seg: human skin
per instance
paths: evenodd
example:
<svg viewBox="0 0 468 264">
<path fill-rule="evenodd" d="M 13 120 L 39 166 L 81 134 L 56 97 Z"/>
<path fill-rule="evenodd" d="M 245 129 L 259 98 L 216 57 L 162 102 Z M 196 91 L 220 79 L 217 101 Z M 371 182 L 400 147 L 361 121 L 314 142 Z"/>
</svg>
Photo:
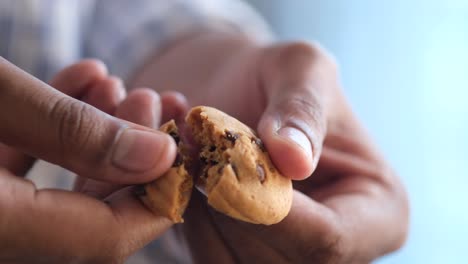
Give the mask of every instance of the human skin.
<svg viewBox="0 0 468 264">
<path fill-rule="evenodd" d="M 284 176 L 294 180 L 293 204 L 289 215 L 279 224 L 269 226 L 253 225 L 234 220 L 216 212 L 207 206 L 203 196 L 195 192 L 185 217 L 187 221 L 180 229 L 190 248 L 191 255 L 196 263 L 367 263 L 402 246 L 406 238 L 408 223 L 408 203 L 406 193 L 398 177 L 373 143 L 353 112 L 340 87 L 337 63 L 317 44 L 298 42 L 261 44 L 252 39 L 233 32 L 205 32 L 188 37 L 157 55 L 136 73 L 133 84 L 137 86 L 147 86 L 173 89 L 185 94 L 190 105 L 207 105 L 219 108 L 257 129 L 274 163 Z"/>
<path fill-rule="evenodd" d="M 267 227 L 239 222 L 217 213 L 208 207 L 200 194 L 196 193 L 188 210 L 184 227 L 180 229 L 189 243 L 193 259 L 199 263 L 365 263 L 400 247 L 407 236 L 408 204 L 404 189 L 396 176 L 355 117 L 340 88 L 336 64 L 320 47 L 306 43 L 260 44 L 239 34 L 223 32 L 207 33 L 187 37 L 171 46 L 139 70 L 134 79 L 134 87 L 144 86 L 175 89 L 186 95 L 190 105 L 204 104 L 219 108 L 257 129 L 275 164 L 285 176 L 296 180 L 293 204 L 290 214 L 279 224 Z M 73 137 L 87 133 L 71 133 L 69 141 L 55 142 L 57 137 L 48 138 L 49 133 L 39 133 L 41 140 L 30 141 L 31 133 L 61 126 L 42 116 L 45 126 L 35 119 L 26 134 L 23 121 L 11 130 L 12 119 L 3 112 L 1 141 L 17 148 L 0 147 L 1 166 L 9 170 L 1 172 L 2 194 L 0 208 L 6 217 L 0 223 L 0 233 L 4 239 L 0 259 L 27 262 L 32 260 L 47 262 L 120 262 L 171 226 L 169 222 L 151 214 L 133 196 L 125 185 L 146 182 L 158 176 L 173 163 L 174 149 L 169 145 L 157 166 L 146 171 L 126 174 L 111 166 L 112 162 L 99 163 L 82 157 L 93 157 L 93 149 L 85 149 L 92 155 L 76 155 L 81 152 L 58 145 L 67 142 L 83 142 Z M 101 89 L 82 89 L 87 85 L 68 86 L 63 83 L 78 83 L 79 77 L 71 82 L 52 81 L 52 85 L 109 113 L 148 127 L 156 127 L 161 109 L 156 95 L 148 90 L 131 91 L 125 101 L 115 100 L 119 92 L 98 94 Z M 74 188 L 82 194 L 48 190 L 36 190 L 30 182 L 19 177 L 29 168 L 34 155 L 43 158 L 82 174 Z M 166 93 L 159 98 L 163 105 L 163 118 L 181 117 L 187 106 L 180 94 Z M 121 122 L 85 106 L 86 111 L 105 124 Z M 83 113 L 77 101 L 70 101 L 76 110 L 65 113 Z M 88 142 L 74 146 L 100 146 Z M 93 122 L 94 118 L 87 117 L 83 120 Z M 136 130 L 146 129 L 132 124 Z M 102 134 L 115 136 L 115 129 L 112 133 Z M 26 238 L 17 234 L 29 234 Z"/>
<path fill-rule="evenodd" d="M 105 112 L 67 96 L 27 74 L 0 58 L 0 143 L 0 175 L 0 263 L 119 263 L 169 228 L 172 224 L 169 220 L 153 214 L 145 208 L 135 196 L 128 185 L 146 182 L 156 178 L 171 167 L 176 151 L 176 147 L 171 137 L 146 127 L 157 127 L 161 116 L 161 104 L 159 96 L 150 89 L 136 89 L 127 95 L 121 81 L 117 77 L 109 76 L 104 65 L 96 60 L 85 60 L 67 68 L 58 74 L 50 84 L 65 93 L 94 105 Z M 99 192 L 85 184 L 79 187 L 78 192 L 50 189 L 37 189 L 32 182 L 23 177 L 37 157 L 48 160 L 78 173 L 85 179 L 101 186 L 113 186 L 112 195 L 101 196 Z M 127 138 L 135 132 L 140 139 L 132 141 Z M 169 94 L 164 97 L 165 101 L 174 101 L 174 96 Z M 112 117 L 104 112 L 117 115 L 120 119 Z"/>
</svg>

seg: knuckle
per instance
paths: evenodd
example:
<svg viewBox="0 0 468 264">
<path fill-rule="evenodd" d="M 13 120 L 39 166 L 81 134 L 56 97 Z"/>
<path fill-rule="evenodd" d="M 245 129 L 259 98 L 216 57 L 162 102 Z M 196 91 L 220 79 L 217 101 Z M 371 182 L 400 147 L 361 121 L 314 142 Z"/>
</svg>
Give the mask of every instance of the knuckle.
<svg viewBox="0 0 468 264">
<path fill-rule="evenodd" d="M 394 215 L 398 215 L 400 220 L 398 225 L 396 225 L 396 229 L 394 233 L 394 238 L 392 242 L 389 247 L 389 249 L 386 253 L 392 252 L 398 250 L 404 246 L 408 238 L 410 206 L 408 195 L 403 185 L 399 180 L 397 175 L 393 171 L 392 173 L 394 182 L 394 186 L 393 188 L 394 192 L 393 196 L 399 198 L 393 199 L 399 204 L 395 207 L 399 208 L 399 211 Z"/>
<path fill-rule="evenodd" d="M 384 165 L 378 165 L 366 175 L 376 181 L 365 181 L 360 185 L 365 186 L 366 194 L 372 197 L 380 197 L 383 195 L 387 195 L 394 205 L 390 208 L 397 210 L 391 215 L 398 216 L 398 224 L 393 225 L 392 231 L 389 236 L 388 242 L 383 246 L 384 250 L 381 255 L 395 251 L 401 248 L 405 243 L 408 237 L 409 213 L 409 204 L 408 195 L 404 187 L 395 171 L 387 165 L 383 164 Z"/>
<path fill-rule="evenodd" d="M 405 244 L 407 240 L 408 235 L 408 231 L 406 227 L 398 230 L 397 231 L 396 238 L 393 242 L 391 246 L 389 248 L 386 253 L 388 253 L 396 251 L 402 248 Z"/>
<path fill-rule="evenodd" d="M 82 72 L 81 73 L 82 75 L 84 72 L 84 76 L 89 76 L 93 77 L 102 74 L 107 74 L 107 69 L 104 63 L 100 60 L 93 58 L 87 58 L 89 59 L 84 59 L 77 63 L 72 65 L 69 69 L 72 71 L 76 71 L 76 73 Z"/>
<path fill-rule="evenodd" d="M 57 124 L 55 132 L 61 148 L 64 153 L 68 152 L 68 142 L 76 142 L 75 146 L 85 146 L 89 138 L 89 135 L 92 130 L 93 122 L 86 122 L 87 108 L 83 103 L 65 98 L 61 98 L 52 105 L 49 116 L 52 120 L 52 122 Z"/>
<path fill-rule="evenodd" d="M 338 72 L 338 65 L 335 58 L 324 49 L 321 45 L 316 42 L 307 42 L 299 41 L 286 44 L 279 48 L 277 59 L 280 66 L 285 69 L 296 69 L 300 68 L 313 69 L 319 69 L 334 73 Z"/>
<path fill-rule="evenodd" d="M 58 150 L 61 155 L 59 158 L 65 159 L 70 156 L 77 157 L 83 157 L 90 161 L 88 165 L 97 164 L 105 157 L 101 152 L 107 150 L 112 144 L 114 138 L 103 138 L 105 128 L 99 117 L 99 112 L 90 106 L 82 102 L 65 97 L 58 100 L 52 104 L 48 117 L 50 119 L 50 123 L 54 124 L 53 132 L 58 144 Z"/>
<path fill-rule="evenodd" d="M 295 256 L 294 263 L 349 263 L 345 261 L 349 256 L 350 251 L 349 244 L 345 242 L 346 234 L 345 229 L 341 224 L 339 219 L 333 213 L 324 211 L 323 218 L 319 219 L 314 225 L 314 229 L 313 234 L 309 234 L 304 236 L 299 235 L 293 245 L 294 251 L 292 256 Z"/>
<path fill-rule="evenodd" d="M 330 235 L 320 239 L 315 245 L 306 247 L 302 249 L 300 254 L 301 258 L 301 263 L 343 263 L 343 256 L 345 255 L 345 251 L 341 245 L 341 240 L 339 236 L 332 236 Z"/>
<path fill-rule="evenodd" d="M 309 132 L 307 128 L 313 129 L 315 131 L 310 131 L 311 136 L 325 133 L 326 127 L 324 108 L 320 100 L 313 95 L 306 96 L 303 94 L 291 97 L 286 99 L 282 104 L 284 108 L 288 110 L 286 114 L 291 118 L 289 118 L 290 122 L 305 122 L 306 128 L 303 128 L 303 125 L 298 123 L 292 124 L 298 126 L 303 129 L 305 133 Z"/>
<path fill-rule="evenodd" d="M 113 264 L 124 263 L 125 259 L 121 254 L 116 251 L 118 250 L 114 250 L 110 255 L 104 257 L 98 262 L 95 263 L 106 263 Z"/>
<path fill-rule="evenodd" d="M 396 241 L 393 248 L 391 248 L 390 252 L 393 252 L 398 250 L 402 248 L 405 244 L 408 238 L 408 229 L 406 228 L 403 229 L 399 231 L 401 231 L 399 237 Z"/>
<path fill-rule="evenodd" d="M 299 60 L 303 60 L 314 61 L 318 59 L 323 56 L 323 54 L 322 50 L 319 45 L 320 44 L 315 43 L 299 42 L 294 42 L 285 46 L 282 52 L 285 59 Z"/>
<path fill-rule="evenodd" d="M 310 44 L 317 52 L 318 56 L 317 57 L 322 63 L 321 67 L 327 66 L 328 69 L 334 72 L 338 72 L 338 67 L 339 69 L 338 63 L 335 56 L 334 56 L 323 47 L 317 42 L 314 42 Z"/>
<path fill-rule="evenodd" d="M 101 243 L 102 247 L 97 253 L 99 259 L 100 257 L 100 262 L 95 263 L 123 263 L 127 255 L 127 251 L 128 246 L 126 244 L 125 238 L 123 238 L 120 231 L 116 231 L 109 233 L 110 235 Z"/>
<path fill-rule="evenodd" d="M 300 96 L 302 97 L 296 97 L 291 100 L 291 103 L 298 108 L 297 110 L 302 112 L 309 117 L 307 118 L 316 123 L 325 118 L 324 117 L 323 106 L 320 100 L 319 100 L 312 95 L 309 97 Z"/>
</svg>

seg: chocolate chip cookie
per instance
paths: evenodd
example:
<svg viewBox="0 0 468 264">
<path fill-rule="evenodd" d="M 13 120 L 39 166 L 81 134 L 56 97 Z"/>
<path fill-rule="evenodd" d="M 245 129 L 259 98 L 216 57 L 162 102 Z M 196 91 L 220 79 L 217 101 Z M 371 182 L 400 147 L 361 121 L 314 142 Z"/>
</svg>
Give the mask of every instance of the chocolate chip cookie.
<svg viewBox="0 0 468 264">
<path fill-rule="evenodd" d="M 277 223 L 286 217 L 291 207 L 293 192 L 291 180 L 281 175 L 273 165 L 263 144 L 254 131 L 236 119 L 214 108 L 203 106 L 192 108 L 186 118 L 187 126 L 191 129 L 192 137 L 200 147 L 199 158 L 201 166 L 196 184 L 207 196 L 208 204 L 218 211 L 237 219 L 252 223 L 269 225 Z"/>
</svg>

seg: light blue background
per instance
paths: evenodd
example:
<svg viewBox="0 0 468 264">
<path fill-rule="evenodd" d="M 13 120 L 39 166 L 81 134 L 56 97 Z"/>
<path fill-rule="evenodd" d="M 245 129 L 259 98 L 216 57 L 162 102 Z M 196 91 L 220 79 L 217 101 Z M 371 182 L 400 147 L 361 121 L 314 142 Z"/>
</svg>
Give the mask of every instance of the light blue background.
<svg viewBox="0 0 468 264">
<path fill-rule="evenodd" d="M 380 264 L 397 263 L 466 263 L 468 248 L 468 106 L 468 1 L 457 0 L 441 1 L 396 0 L 392 1 L 356 0 L 251 0 L 266 15 L 282 39 L 300 39 L 317 40 L 335 55 L 341 66 L 342 84 L 355 109 L 402 178 L 407 187 L 411 201 L 411 229 L 408 242 L 402 250 L 379 261 Z"/>
</svg>

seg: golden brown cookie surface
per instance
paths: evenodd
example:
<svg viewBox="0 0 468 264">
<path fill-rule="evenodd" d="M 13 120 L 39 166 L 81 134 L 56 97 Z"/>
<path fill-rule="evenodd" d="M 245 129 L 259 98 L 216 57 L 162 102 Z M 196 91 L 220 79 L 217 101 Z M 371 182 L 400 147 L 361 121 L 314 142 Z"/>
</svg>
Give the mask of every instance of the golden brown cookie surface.
<svg viewBox="0 0 468 264">
<path fill-rule="evenodd" d="M 184 222 L 182 216 L 188 204 L 193 186 L 193 179 L 188 173 L 184 165 L 184 160 L 180 153 L 181 146 L 179 133 L 175 122 L 172 120 L 161 126 L 160 130 L 171 135 L 178 145 L 178 155 L 172 167 L 163 175 L 154 181 L 144 185 L 144 191 L 139 194 L 140 198 L 153 212 L 166 217 L 176 223 Z"/>
<path fill-rule="evenodd" d="M 200 154 L 200 158 L 203 165 L 197 184 L 204 188 L 209 204 L 217 210 L 232 217 L 248 222 L 269 225 L 281 221 L 289 212 L 292 202 L 292 181 L 281 175 L 273 165 L 261 141 L 254 131 L 236 119 L 214 108 L 200 106 L 192 109 L 186 119 L 188 126 L 192 129 L 193 137 L 202 147 Z"/>
</svg>

